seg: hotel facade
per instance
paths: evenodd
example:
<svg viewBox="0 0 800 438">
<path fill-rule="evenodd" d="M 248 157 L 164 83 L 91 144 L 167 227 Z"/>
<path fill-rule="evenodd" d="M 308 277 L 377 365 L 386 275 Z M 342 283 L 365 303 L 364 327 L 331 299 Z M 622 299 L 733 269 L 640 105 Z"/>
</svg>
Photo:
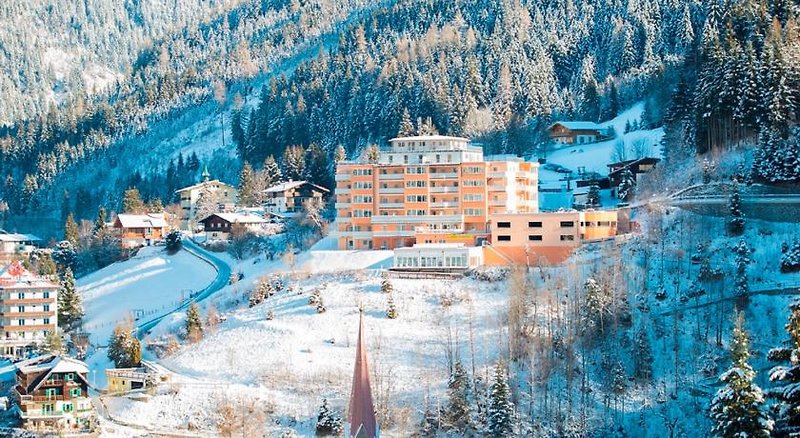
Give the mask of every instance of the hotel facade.
<svg viewBox="0 0 800 438">
<path fill-rule="evenodd" d="M 391 139 L 389 148 L 380 151 L 376 160 L 369 162 L 340 162 L 336 174 L 336 210 L 335 232 L 339 249 L 392 249 L 412 246 L 416 243 L 462 243 L 467 246 L 475 246 L 488 239 L 491 232 L 491 217 L 498 214 L 533 213 L 538 212 L 538 163 L 526 162 L 519 158 L 503 156 L 485 160 L 482 148 L 470 144 L 467 138 L 440 136 L 418 136 Z"/>
<path fill-rule="evenodd" d="M 32 274 L 23 267 L 20 262 L 12 262 L 0 271 L 0 330 L 4 334 L 0 340 L 0 356 L 19 358 L 24 357 L 45 341 L 49 333 L 55 332 L 57 328 L 57 298 L 60 286 L 41 277 Z"/>
</svg>

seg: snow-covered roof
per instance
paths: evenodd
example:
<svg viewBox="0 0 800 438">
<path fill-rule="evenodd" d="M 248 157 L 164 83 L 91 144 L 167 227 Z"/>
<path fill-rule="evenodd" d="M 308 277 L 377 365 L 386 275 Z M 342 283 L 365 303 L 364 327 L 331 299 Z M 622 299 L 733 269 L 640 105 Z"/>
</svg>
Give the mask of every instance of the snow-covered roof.
<svg viewBox="0 0 800 438">
<path fill-rule="evenodd" d="M 48 281 L 42 277 L 33 274 L 24 267 L 21 262 L 16 261 L 7 265 L 0 269 L 0 287 L 9 287 L 13 288 L 28 287 L 36 287 L 57 288 L 58 286 Z"/>
<path fill-rule="evenodd" d="M 84 362 L 72 358 L 50 354 L 27 359 L 16 364 L 17 369 L 26 374 L 48 370 L 49 372 L 68 373 L 70 372 L 88 374 L 88 368 Z"/>
<path fill-rule="evenodd" d="M 254 224 L 267 223 L 268 221 L 257 215 L 251 214 L 229 213 L 214 213 L 201 221 L 205 221 L 209 217 L 216 216 L 230 223 L 250 224 Z"/>
<path fill-rule="evenodd" d="M 5 242 L 17 242 L 38 241 L 42 240 L 38 237 L 32 234 L 14 233 L 10 233 L 4 230 L 0 230 L 0 241 Z"/>
<path fill-rule="evenodd" d="M 163 214 L 118 214 L 117 219 L 123 228 L 161 228 L 166 227 L 166 222 Z"/>
<path fill-rule="evenodd" d="M 228 187 L 234 188 L 232 185 L 225 183 L 215 179 L 215 180 L 206 181 L 190 186 L 176 190 L 176 193 L 178 193 L 192 190 L 202 188 L 208 185 L 214 185 L 214 184 L 227 186 Z"/>
<path fill-rule="evenodd" d="M 467 142 L 470 140 L 468 138 L 458 137 L 453 136 L 433 135 L 423 135 L 419 136 L 400 137 L 389 139 L 390 142 L 401 141 L 446 141 L 450 140 L 463 141 Z"/>
<path fill-rule="evenodd" d="M 566 128 L 572 130 L 603 130 L 607 128 L 594 122 L 584 121 L 557 121 L 548 128 L 549 129 L 557 125 L 563 126 Z"/>
<path fill-rule="evenodd" d="M 299 187 L 305 184 L 309 185 L 321 192 L 329 192 L 329 190 L 323 187 L 310 183 L 306 181 L 290 181 L 281 183 L 268 188 L 264 190 L 264 193 L 281 193 L 291 189 Z"/>
</svg>

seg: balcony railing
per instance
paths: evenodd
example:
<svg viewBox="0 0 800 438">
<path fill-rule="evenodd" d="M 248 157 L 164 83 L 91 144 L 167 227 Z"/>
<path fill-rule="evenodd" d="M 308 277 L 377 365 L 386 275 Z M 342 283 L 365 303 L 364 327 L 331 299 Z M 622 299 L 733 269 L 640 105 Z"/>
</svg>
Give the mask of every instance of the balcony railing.
<svg viewBox="0 0 800 438">
<path fill-rule="evenodd" d="M 404 193 L 404 188 L 400 187 L 401 188 L 392 187 L 388 187 L 390 188 L 379 188 L 379 193 L 382 194 L 400 194 Z"/>
<path fill-rule="evenodd" d="M 379 208 L 402 208 L 404 207 L 404 203 L 400 202 L 383 202 L 379 203 Z"/>
<path fill-rule="evenodd" d="M 439 234 L 463 234 L 465 229 L 461 228 L 445 229 L 438 228 L 434 228 L 427 226 L 419 226 L 414 228 L 416 233 Z"/>
<path fill-rule="evenodd" d="M 459 187 L 455 186 L 446 186 L 444 187 L 431 187 L 430 191 L 432 192 L 430 193 L 456 193 L 459 191 Z"/>
<path fill-rule="evenodd" d="M 488 202 L 490 206 L 505 206 L 507 201 L 505 200 L 492 200 Z"/>
<path fill-rule="evenodd" d="M 431 173 L 430 176 L 431 179 L 454 179 L 458 178 L 458 173 L 450 172 L 445 172 L 441 173 Z"/>
<path fill-rule="evenodd" d="M 392 231 L 376 231 L 373 233 L 374 237 L 413 237 L 415 233 L 414 231 L 400 230 L 396 230 Z"/>
<path fill-rule="evenodd" d="M 434 222 L 435 223 L 463 223 L 464 217 L 463 215 L 408 215 L 386 216 L 372 216 L 372 224 L 389 224 L 408 223 L 421 224 Z"/>
<path fill-rule="evenodd" d="M 351 175 L 349 174 L 337 174 L 335 177 L 335 181 L 345 181 L 350 180 Z"/>
<path fill-rule="evenodd" d="M 347 202 L 336 202 L 335 207 L 335 208 L 339 209 L 340 208 L 349 208 L 351 205 L 351 203 Z"/>
<path fill-rule="evenodd" d="M 502 191 L 502 192 L 506 191 L 506 186 L 502 185 L 489 185 L 488 188 L 489 191 Z"/>
<path fill-rule="evenodd" d="M 401 180 L 404 178 L 404 174 L 400 173 L 388 173 L 386 174 L 379 174 L 379 180 Z"/>
<path fill-rule="evenodd" d="M 459 205 L 459 203 L 454 201 L 455 202 L 435 202 L 431 203 L 431 207 L 434 208 L 457 208 Z"/>
</svg>

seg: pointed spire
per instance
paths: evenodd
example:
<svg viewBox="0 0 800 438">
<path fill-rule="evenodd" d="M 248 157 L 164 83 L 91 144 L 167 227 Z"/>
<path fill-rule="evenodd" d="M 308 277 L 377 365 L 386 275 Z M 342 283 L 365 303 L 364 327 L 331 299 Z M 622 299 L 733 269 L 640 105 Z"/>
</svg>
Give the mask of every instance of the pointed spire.
<svg viewBox="0 0 800 438">
<path fill-rule="evenodd" d="M 202 174 L 203 182 L 208 182 L 210 178 L 210 174 L 207 168 L 207 165 L 205 165 L 204 168 L 204 170 Z"/>
<path fill-rule="evenodd" d="M 377 437 L 377 424 L 371 391 L 366 349 L 363 333 L 363 311 L 360 309 L 359 322 L 359 329 L 357 342 L 356 357 L 348 416 L 350 425 L 349 432 L 349 437 L 356 437 L 373 438 Z"/>
</svg>

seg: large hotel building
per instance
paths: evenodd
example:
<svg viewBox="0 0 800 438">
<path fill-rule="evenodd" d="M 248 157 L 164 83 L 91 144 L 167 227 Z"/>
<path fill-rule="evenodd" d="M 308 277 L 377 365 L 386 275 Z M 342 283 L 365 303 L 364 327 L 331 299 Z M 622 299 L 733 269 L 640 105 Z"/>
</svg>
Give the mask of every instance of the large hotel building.
<svg viewBox="0 0 800 438">
<path fill-rule="evenodd" d="M 470 145 L 467 138 L 440 136 L 417 136 L 391 139 L 389 148 L 381 151 L 375 162 L 343 162 L 338 165 L 336 176 L 336 202 L 337 216 L 335 227 L 339 249 L 391 249 L 411 246 L 415 244 L 457 242 L 473 247 L 490 236 L 490 217 L 497 214 L 534 213 L 538 212 L 538 163 L 526 162 L 516 157 L 501 156 L 496 159 L 485 159 L 481 147 Z"/>
</svg>

